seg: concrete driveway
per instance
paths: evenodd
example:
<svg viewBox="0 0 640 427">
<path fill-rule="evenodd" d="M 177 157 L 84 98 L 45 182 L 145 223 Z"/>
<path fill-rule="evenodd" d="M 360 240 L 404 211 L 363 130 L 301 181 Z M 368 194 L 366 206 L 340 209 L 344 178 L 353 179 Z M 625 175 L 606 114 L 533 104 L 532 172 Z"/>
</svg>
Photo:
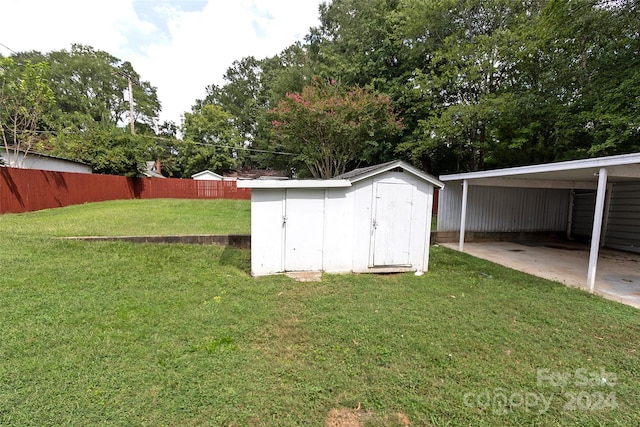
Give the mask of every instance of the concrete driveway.
<svg viewBox="0 0 640 427">
<path fill-rule="evenodd" d="M 477 242 L 479 243 L 464 243 L 464 252 L 479 258 L 485 259 L 510 268 L 586 290 L 589 253 L 589 246 L 571 242 L 552 243 L 548 242 Z M 608 298 L 640 309 L 640 254 L 630 253 L 608 249 L 601 249 L 597 267 L 595 293 Z M 457 250 L 459 245 L 446 243 L 441 245 Z"/>
</svg>

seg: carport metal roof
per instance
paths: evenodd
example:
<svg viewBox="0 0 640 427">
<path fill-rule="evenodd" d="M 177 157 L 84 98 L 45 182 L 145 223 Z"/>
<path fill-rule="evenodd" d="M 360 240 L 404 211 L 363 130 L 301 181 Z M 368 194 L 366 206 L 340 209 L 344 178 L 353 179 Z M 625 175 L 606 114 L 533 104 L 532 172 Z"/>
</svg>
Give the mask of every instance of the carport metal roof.
<svg viewBox="0 0 640 427">
<path fill-rule="evenodd" d="M 443 175 L 438 178 L 443 182 L 462 181 L 463 186 L 459 250 L 463 251 L 467 205 L 468 185 L 529 188 L 596 189 L 596 203 L 591 238 L 591 245 L 587 281 L 588 291 L 593 292 L 595 285 L 596 270 L 601 237 L 601 233 L 606 201 L 607 188 L 611 183 L 616 182 L 640 179 L 640 153 L 629 154 L 597 158 L 543 164 L 475 172 Z"/>
</svg>

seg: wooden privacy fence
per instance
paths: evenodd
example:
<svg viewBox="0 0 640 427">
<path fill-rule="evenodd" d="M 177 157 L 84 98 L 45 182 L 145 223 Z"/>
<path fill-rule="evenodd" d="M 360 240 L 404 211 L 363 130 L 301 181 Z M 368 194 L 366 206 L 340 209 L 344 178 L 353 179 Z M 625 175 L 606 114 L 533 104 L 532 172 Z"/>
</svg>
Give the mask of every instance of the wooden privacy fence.
<svg viewBox="0 0 640 427">
<path fill-rule="evenodd" d="M 251 199 L 250 189 L 238 189 L 235 181 L 203 181 L 187 179 L 137 178 L 130 178 L 119 176 L 86 174 L 0 167 L 0 214 L 25 212 L 92 202 L 123 199 L 177 198 L 192 199 Z"/>
</svg>

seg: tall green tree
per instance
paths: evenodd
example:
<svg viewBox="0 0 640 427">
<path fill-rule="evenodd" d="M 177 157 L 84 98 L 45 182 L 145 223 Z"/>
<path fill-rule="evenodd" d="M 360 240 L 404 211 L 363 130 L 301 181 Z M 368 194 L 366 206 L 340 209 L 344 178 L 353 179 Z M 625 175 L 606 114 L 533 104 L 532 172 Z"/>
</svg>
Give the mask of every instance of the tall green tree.
<svg viewBox="0 0 640 427">
<path fill-rule="evenodd" d="M 262 71 L 261 62 L 250 56 L 234 62 L 226 71 L 223 77 L 224 85 L 220 86 L 213 84 L 206 88 L 207 96 L 195 106 L 198 108 L 207 104 L 214 104 L 223 108 L 233 119 L 234 126 L 247 143 L 252 143 L 256 133 L 256 125 L 260 109 L 265 104 L 265 100 L 261 77 Z"/>
<path fill-rule="evenodd" d="M 548 69 L 553 70 L 553 76 L 548 76 L 547 81 L 552 88 L 554 82 L 557 95 L 563 107 L 563 115 L 556 125 L 557 143 L 566 146 L 571 157 L 580 157 L 624 153 L 640 149 L 640 123 L 637 112 L 640 105 L 640 35 L 640 8 L 635 0 L 577 0 L 570 2 L 551 0 L 544 9 L 541 24 L 546 29 L 545 40 L 549 54 Z"/>
<path fill-rule="evenodd" d="M 131 63 L 122 61 L 106 52 L 94 49 L 89 46 L 74 44 L 70 50 L 54 51 L 45 56 L 51 65 L 52 86 L 56 93 L 57 104 L 60 114 L 59 119 L 62 125 L 68 128 L 83 128 L 95 122 L 108 122 L 117 125 L 126 125 L 131 119 L 128 91 L 129 79 L 133 80 L 134 122 L 153 127 L 161 109 L 155 88 L 149 82 L 141 80 Z"/>
<path fill-rule="evenodd" d="M 156 171 L 167 177 L 182 177 L 180 173 L 178 160 L 177 156 L 179 152 L 178 148 L 181 142 L 177 137 L 178 127 L 173 121 L 165 121 L 159 127 L 157 132 L 149 137 L 153 142 L 150 148 L 151 156 L 156 165 Z"/>
<path fill-rule="evenodd" d="M 234 168 L 244 154 L 244 144 L 243 139 L 233 124 L 232 116 L 217 105 L 211 104 L 205 104 L 198 107 L 194 107 L 191 113 L 185 113 L 184 122 L 182 126 L 183 141 L 177 145 L 177 161 L 181 176 L 188 176 L 207 169 L 220 174 Z"/>
<path fill-rule="evenodd" d="M 47 136 L 46 143 L 42 144 L 41 151 L 91 164 L 96 172 L 129 175 L 135 175 L 145 169 L 145 161 L 154 159 L 154 152 L 149 148 L 149 137 L 157 133 L 157 119 L 161 108 L 155 88 L 149 82 L 141 80 L 131 63 L 122 61 L 106 52 L 88 46 L 73 44 L 70 50 L 53 51 L 45 54 L 36 51 L 19 53 L 13 56 L 16 63 L 25 65 L 37 60 L 49 63 L 47 82 L 53 92 L 54 102 L 45 122 L 38 123 L 38 131 Z M 133 121 L 138 134 L 146 135 L 127 136 L 130 131 L 125 129 Z M 134 117 L 130 117 L 132 97 L 134 101 Z M 132 93 L 128 93 L 131 81 Z"/>
<path fill-rule="evenodd" d="M 452 0 L 440 2 L 431 17 L 447 24 L 437 26 L 439 34 L 432 34 L 429 22 L 425 22 L 423 37 L 438 37 L 442 42 L 433 45 L 435 49 L 430 55 L 428 65 L 417 72 L 415 90 L 422 93 L 426 102 L 431 106 L 429 115 L 420 120 L 417 130 L 421 135 L 418 148 L 434 154 L 444 146 L 455 155 L 457 169 L 477 170 L 484 168 L 486 159 L 496 141 L 496 125 L 507 106 L 510 98 L 502 96 L 510 91 L 516 65 L 512 49 L 517 40 L 519 26 L 536 12 L 537 4 L 531 1 L 517 2 L 506 0 L 481 1 L 477 0 Z"/>
<path fill-rule="evenodd" d="M 269 116 L 272 121 L 275 151 L 294 153 L 292 161 L 297 173 L 303 176 L 305 168 L 315 178 L 330 178 L 345 172 L 347 168 L 374 161 L 390 137 L 402 130 L 401 122 L 394 112 L 389 97 L 358 86 L 352 87 L 342 87 L 334 82 L 316 80 L 304 87 L 302 93 L 290 93 L 271 110 Z"/>
<path fill-rule="evenodd" d="M 45 115 L 49 113 L 54 101 L 54 96 L 48 80 L 49 65 L 45 62 L 32 63 L 28 61 L 21 65 L 17 64 L 12 58 L 0 58 L 0 132 L 7 159 L 8 166 L 21 167 L 28 154 L 42 140 L 42 135 L 38 133 Z"/>
<path fill-rule="evenodd" d="M 307 39 L 310 45 L 310 50 L 321 65 L 320 76 L 334 79 L 345 85 L 356 85 L 363 86 L 375 83 L 376 89 L 388 91 L 389 87 L 388 83 L 402 77 L 406 71 L 410 71 L 409 50 L 398 29 L 400 18 L 398 11 L 400 0 L 336 0 L 320 5 L 320 26 L 311 29 Z"/>
<path fill-rule="evenodd" d="M 292 46 L 276 57 L 250 61 L 249 68 L 237 63 L 228 85 L 219 88 L 222 92 L 251 94 L 216 101 L 238 121 L 250 123 L 253 148 L 273 148 L 266 138 L 271 125 L 265 112 L 281 101 L 287 92 L 300 94 L 313 75 L 322 80 L 336 80 L 342 88 L 355 85 L 388 94 L 397 112 L 404 119 L 402 132 L 391 135 L 376 153 L 378 161 L 401 156 L 435 173 L 473 170 L 636 151 L 640 148 L 638 131 L 639 41 L 638 23 L 640 19 L 637 0 L 405 0 L 334 0 L 320 5 L 320 26 L 311 29 L 303 44 Z M 300 161 L 268 155 L 253 156 L 264 166 L 300 167 Z"/>
<path fill-rule="evenodd" d="M 134 177 L 140 175 L 146 168 L 146 162 L 152 159 L 150 154 L 153 146 L 153 140 L 146 135 L 138 134 L 132 135 L 128 129 L 117 127 L 109 123 L 97 123 L 81 132 L 65 133 L 58 136 L 51 152 L 52 154 L 83 162 L 91 165 L 95 173 Z"/>
</svg>

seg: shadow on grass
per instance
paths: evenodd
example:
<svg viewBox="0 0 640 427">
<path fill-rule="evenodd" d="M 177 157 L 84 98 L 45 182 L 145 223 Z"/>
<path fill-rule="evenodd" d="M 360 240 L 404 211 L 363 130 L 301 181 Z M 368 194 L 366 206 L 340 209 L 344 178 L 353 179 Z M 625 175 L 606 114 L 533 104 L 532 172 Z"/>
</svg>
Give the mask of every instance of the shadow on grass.
<svg viewBox="0 0 640 427">
<path fill-rule="evenodd" d="M 229 246 L 225 246 L 220 256 L 219 260 L 219 264 L 223 266 L 228 266 L 233 267 L 249 275 L 251 274 L 250 261 L 250 249 L 240 249 Z"/>
</svg>

